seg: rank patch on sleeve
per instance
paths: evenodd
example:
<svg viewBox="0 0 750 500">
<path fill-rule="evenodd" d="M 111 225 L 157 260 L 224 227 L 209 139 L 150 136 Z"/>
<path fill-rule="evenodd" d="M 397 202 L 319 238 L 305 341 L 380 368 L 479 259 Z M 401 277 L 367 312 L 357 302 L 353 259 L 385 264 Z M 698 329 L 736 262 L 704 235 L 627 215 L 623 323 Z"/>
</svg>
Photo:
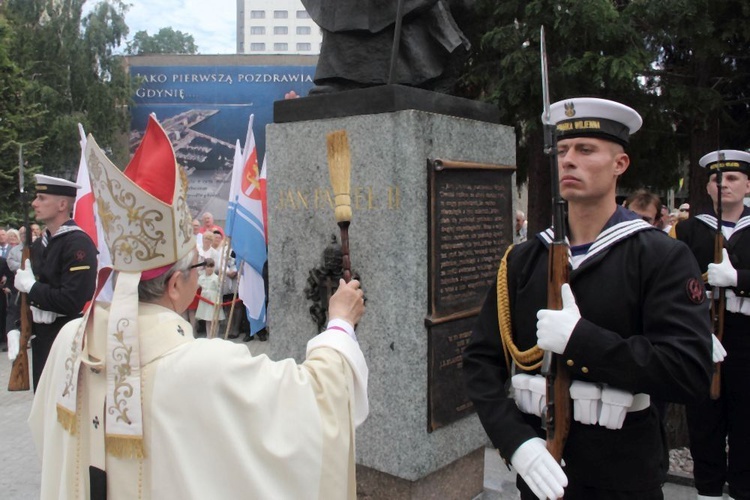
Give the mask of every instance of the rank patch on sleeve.
<svg viewBox="0 0 750 500">
<path fill-rule="evenodd" d="M 693 303 L 697 304 L 701 304 L 706 300 L 705 288 L 702 282 L 696 278 L 692 278 L 687 281 L 686 288 L 686 292 L 689 298 Z"/>
</svg>

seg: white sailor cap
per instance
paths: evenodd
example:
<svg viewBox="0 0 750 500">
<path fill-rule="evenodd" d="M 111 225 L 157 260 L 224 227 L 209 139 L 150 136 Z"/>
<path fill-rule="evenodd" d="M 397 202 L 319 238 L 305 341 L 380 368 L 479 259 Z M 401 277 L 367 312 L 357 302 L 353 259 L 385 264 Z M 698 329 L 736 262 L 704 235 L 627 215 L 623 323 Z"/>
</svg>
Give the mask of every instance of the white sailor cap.
<svg viewBox="0 0 750 500">
<path fill-rule="evenodd" d="M 557 139 L 563 139 L 579 137 L 595 137 L 615 142 L 625 146 L 629 143 L 629 136 L 639 130 L 642 124 L 642 118 L 634 109 L 614 101 L 599 98 L 582 97 L 563 100 L 550 105 L 550 124 L 556 124 Z"/>
<path fill-rule="evenodd" d="M 725 172 L 730 171 L 738 171 L 750 175 L 750 153 L 739 150 L 717 150 L 704 155 L 699 161 L 700 166 L 709 169 L 710 173 L 717 171 Z"/>
<path fill-rule="evenodd" d="M 36 192 L 40 193 L 65 196 L 76 197 L 77 188 L 78 190 L 82 187 L 65 179 L 39 174 L 35 174 L 36 184 Z"/>
</svg>

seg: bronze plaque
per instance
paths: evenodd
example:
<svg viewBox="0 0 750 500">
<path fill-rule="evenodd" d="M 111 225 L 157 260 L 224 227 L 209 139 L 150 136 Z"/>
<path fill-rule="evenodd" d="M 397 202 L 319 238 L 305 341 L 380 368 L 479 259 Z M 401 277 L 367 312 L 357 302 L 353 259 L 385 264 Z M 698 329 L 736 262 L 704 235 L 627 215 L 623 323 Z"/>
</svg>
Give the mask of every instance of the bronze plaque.
<svg viewBox="0 0 750 500">
<path fill-rule="evenodd" d="M 429 289 L 430 316 L 428 323 L 477 313 L 488 288 L 494 280 L 499 263 L 506 248 L 512 243 L 514 219 L 512 204 L 512 177 L 515 167 L 440 160 L 433 160 L 428 163 L 430 184 Z"/>
<path fill-rule="evenodd" d="M 462 353 L 469 342 L 473 325 L 475 320 L 475 315 L 466 318 L 443 323 L 428 327 L 428 357 L 429 361 L 428 384 L 428 433 L 474 412 L 473 405 L 466 395 L 462 373 Z"/>
<path fill-rule="evenodd" d="M 429 282 L 428 293 L 430 308 L 426 321 L 428 332 L 428 433 L 472 413 L 474 409 L 465 392 L 462 371 L 462 352 L 469 343 L 472 328 L 489 286 L 493 283 L 503 253 L 512 242 L 514 215 L 512 211 L 512 175 L 516 167 L 441 160 L 428 160 L 429 176 Z"/>
</svg>

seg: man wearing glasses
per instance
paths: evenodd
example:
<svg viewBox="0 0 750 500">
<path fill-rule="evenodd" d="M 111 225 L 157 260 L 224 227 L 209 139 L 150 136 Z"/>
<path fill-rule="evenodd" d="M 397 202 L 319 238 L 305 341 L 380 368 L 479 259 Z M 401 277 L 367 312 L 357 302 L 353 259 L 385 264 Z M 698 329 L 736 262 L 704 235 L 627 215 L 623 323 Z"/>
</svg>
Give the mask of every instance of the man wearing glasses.
<svg viewBox="0 0 750 500">
<path fill-rule="evenodd" d="M 645 189 L 640 189 L 629 196 L 624 203 L 624 207 L 634 212 L 646 222 L 654 226 L 658 226 L 662 215 L 661 206 L 661 202 L 658 196 Z"/>
</svg>

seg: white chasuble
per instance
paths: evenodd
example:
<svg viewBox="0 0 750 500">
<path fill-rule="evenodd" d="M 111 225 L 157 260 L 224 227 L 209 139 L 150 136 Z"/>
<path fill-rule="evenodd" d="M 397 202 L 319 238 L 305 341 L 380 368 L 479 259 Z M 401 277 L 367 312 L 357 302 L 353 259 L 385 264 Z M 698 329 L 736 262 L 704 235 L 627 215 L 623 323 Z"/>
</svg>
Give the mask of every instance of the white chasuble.
<svg viewBox="0 0 750 500">
<path fill-rule="evenodd" d="M 246 346 L 217 339 L 193 339 L 190 324 L 174 313 L 159 306 L 140 304 L 139 317 L 144 449 L 144 459 L 122 459 L 106 454 L 108 500 L 155 499 L 354 499 L 356 495 L 354 440 L 355 429 L 367 416 L 367 365 L 356 341 L 340 331 L 327 331 L 308 342 L 306 361 L 299 365 L 291 359 L 274 362 L 264 355 L 252 357 Z M 74 433 L 67 432 L 57 420 L 56 405 L 60 384 L 71 361 L 71 345 L 80 319 L 67 324 L 57 337 L 36 394 L 29 421 L 42 464 L 42 499 L 86 499 L 88 495 L 88 469 L 91 462 L 90 442 L 98 423 L 90 414 L 88 396 L 95 392 L 86 386 L 91 377 L 81 375 Z M 107 310 L 97 306 L 94 319 L 94 336 L 89 335 L 88 351 L 93 357 L 104 343 Z"/>
</svg>

